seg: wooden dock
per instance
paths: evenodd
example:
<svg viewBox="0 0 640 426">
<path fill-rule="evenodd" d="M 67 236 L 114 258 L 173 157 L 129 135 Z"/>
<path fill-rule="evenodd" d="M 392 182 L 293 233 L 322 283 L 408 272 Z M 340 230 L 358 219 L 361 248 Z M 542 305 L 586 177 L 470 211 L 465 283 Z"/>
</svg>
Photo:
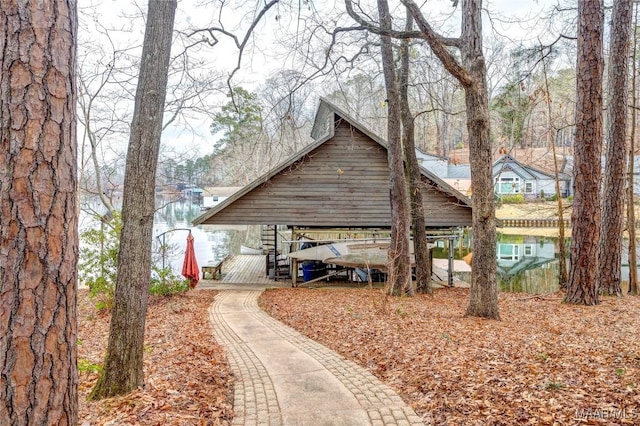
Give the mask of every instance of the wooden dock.
<svg viewBox="0 0 640 426">
<path fill-rule="evenodd" d="M 214 288 L 219 285 L 223 287 L 230 285 L 251 286 L 261 286 L 278 287 L 291 286 L 290 280 L 284 281 L 278 281 L 270 280 L 266 275 L 266 260 L 265 255 L 233 255 L 226 259 L 222 265 L 220 279 L 215 280 L 209 279 L 202 279 L 197 286 L 200 288 Z"/>
<path fill-rule="evenodd" d="M 266 262 L 265 255 L 233 255 L 224 261 L 221 270 L 221 278 L 216 280 L 210 279 L 201 279 L 197 288 L 202 289 L 222 289 L 233 288 L 237 289 L 257 287 L 291 287 L 291 280 L 271 280 L 266 275 Z M 447 286 L 447 276 L 446 265 L 443 269 L 437 267 L 441 265 L 434 265 L 433 283 Z M 455 278 L 455 286 L 458 287 L 467 284 Z"/>
<path fill-rule="evenodd" d="M 222 283 L 247 284 L 272 284 L 274 280 L 270 280 L 266 275 L 266 262 L 265 255 L 234 255 L 222 266 L 222 276 L 219 281 Z"/>
</svg>

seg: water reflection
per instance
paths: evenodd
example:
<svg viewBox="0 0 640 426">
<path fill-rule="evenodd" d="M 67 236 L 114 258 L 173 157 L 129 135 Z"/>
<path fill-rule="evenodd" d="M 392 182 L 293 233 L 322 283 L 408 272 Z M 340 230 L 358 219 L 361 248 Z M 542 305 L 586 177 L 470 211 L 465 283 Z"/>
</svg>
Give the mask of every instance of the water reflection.
<svg viewBox="0 0 640 426">
<path fill-rule="evenodd" d="M 548 293 L 559 290 L 558 277 L 558 261 L 555 257 L 557 239 L 553 239 L 546 237 L 540 237 L 520 235 L 509 235 L 499 234 L 496 250 L 497 262 L 497 273 L 499 288 L 502 291 L 538 293 Z"/>
<path fill-rule="evenodd" d="M 240 253 L 240 246 L 252 240 L 254 235 L 259 235 L 259 231 L 255 231 L 256 226 L 238 225 L 203 225 L 196 227 L 191 227 L 191 221 L 202 213 L 200 206 L 186 201 L 164 202 L 161 198 L 157 203 L 163 207 L 158 209 L 154 221 L 154 252 L 164 255 L 166 265 L 170 266 L 175 273 L 180 273 L 186 247 L 186 238 L 189 231 L 180 231 L 175 229 L 189 229 L 194 237 L 194 248 L 198 264 L 202 266 L 208 263 L 214 263 L 225 258 L 226 256 Z M 166 251 L 162 253 L 162 247 L 168 247 Z"/>
<path fill-rule="evenodd" d="M 497 265 L 497 278 L 500 291 L 539 293 L 549 293 L 557 291 L 559 287 L 558 281 L 559 265 L 556 255 L 557 239 L 553 238 L 522 235 L 514 235 L 498 234 L 496 249 Z M 462 259 L 471 251 L 472 243 L 468 234 L 462 234 L 455 243 L 454 259 Z M 442 244 L 434 249 L 434 258 L 447 258 L 448 252 L 446 244 Z M 470 273 L 456 273 L 461 280 L 467 282 L 471 280 Z"/>
<path fill-rule="evenodd" d="M 213 226 L 207 225 L 195 227 L 191 226 L 191 221 L 202 213 L 200 206 L 186 201 L 172 201 L 158 196 L 156 202 L 157 210 L 154 218 L 153 235 L 153 260 L 156 265 L 170 267 L 175 274 L 180 274 L 186 248 L 187 237 L 190 230 L 194 238 L 194 247 L 197 261 L 200 266 L 215 262 L 224 258 L 228 255 L 239 254 L 241 244 L 251 245 L 259 243 L 260 235 L 259 227 L 242 225 L 234 226 Z M 84 197 L 82 204 L 79 226 L 80 232 L 100 226 L 98 218 L 107 212 L 97 197 Z M 81 241 L 81 254 L 85 242 Z"/>
<path fill-rule="evenodd" d="M 180 274 L 186 246 L 187 231 L 173 230 L 181 228 L 189 229 L 194 237 L 194 247 L 198 264 L 202 266 L 222 259 L 228 255 L 240 254 L 240 245 L 260 247 L 260 227 L 241 225 L 208 225 L 192 227 L 190 222 L 202 213 L 199 205 L 184 201 L 172 201 L 158 197 L 156 205 L 159 206 L 154 219 L 154 261 L 159 265 L 170 266 L 175 274 Z M 517 235 L 498 234 L 496 249 L 497 263 L 497 275 L 500 291 L 507 291 L 537 293 L 550 293 L 558 290 L 559 263 L 556 257 L 557 247 L 557 238 Z M 95 217 L 100 215 L 101 207 L 99 199 L 83 200 L 83 212 L 80 217 L 80 231 L 101 224 Z M 472 245 L 470 233 L 462 233 L 454 243 L 454 259 L 461 259 L 470 252 Z M 622 269 L 623 288 L 627 287 L 628 275 L 627 247 L 625 242 L 623 250 Z M 434 250 L 434 258 L 448 258 L 448 244 L 441 242 Z M 470 275 L 461 273 L 458 278 L 470 283 Z M 164 237 L 157 238 L 164 233 Z"/>
</svg>

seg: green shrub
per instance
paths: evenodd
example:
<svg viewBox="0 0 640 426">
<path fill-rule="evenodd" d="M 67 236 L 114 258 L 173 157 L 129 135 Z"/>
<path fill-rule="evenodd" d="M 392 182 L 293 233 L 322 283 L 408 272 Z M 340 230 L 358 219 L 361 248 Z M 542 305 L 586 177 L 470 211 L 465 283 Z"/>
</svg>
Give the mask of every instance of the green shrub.
<svg viewBox="0 0 640 426">
<path fill-rule="evenodd" d="M 560 390 L 566 387 L 566 385 L 560 382 L 546 382 L 543 387 L 547 390 L 554 391 Z"/>
<path fill-rule="evenodd" d="M 113 308 L 113 303 L 117 273 L 117 263 L 122 225 L 121 216 L 117 211 L 109 222 L 101 222 L 100 227 L 87 230 L 80 235 L 82 241 L 79 266 L 79 279 L 89 287 L 90 297 L 96 301 L 95 306 L 100 310 Z M 152 275 L 149 285 L 149 295 L 162 295 L 162 296 L 189 290 L 189 282 L 174 274 L 170 268 L 160 268 L 154 265 L 152 267 Z M 166 247 L 160 249 L 167 251 Z"/>
<path fill-rule="evenodd" d="M 94 364 L 89 361 L 86 359 L 78 359 L 77 362 L 77 366 L 78 372 L 86 372 L 96 374 L 100 373 L 102 370 L 102 366 L 98 364 Z"/>
<path fill-rule="evenodd" d="M 111 221 L 102 221 L 100 227 L 90 229 L 81 233 L 80 237 L 82 241 L 79 262 L 79 279 L 90 288 L 90 297 L 97 300 L 96 305 L 97 309 L 108 309 L 112 308 L 116 280 L 120 233 L 122 228 L 122 221 L 119 213 L 115 212 Z"/>
<path fill-rule="evenodd" d="M 154 266 L 152 271 L 154 272 L 150 281 L 149 290 L 149 295 L 160 296 L 165 296 L 177 293 L 189 291 L 189 281 L 174 274 L 170 268 L 158 268 Z"/>
<path fill-rule="evenodd" d="M 524 202 L 524 195 L 522 194 L 509 194 L 507 195 L 502 195 L 499 197 L 502 203 L 507 204 L 523 204 Z"/>
</svg>

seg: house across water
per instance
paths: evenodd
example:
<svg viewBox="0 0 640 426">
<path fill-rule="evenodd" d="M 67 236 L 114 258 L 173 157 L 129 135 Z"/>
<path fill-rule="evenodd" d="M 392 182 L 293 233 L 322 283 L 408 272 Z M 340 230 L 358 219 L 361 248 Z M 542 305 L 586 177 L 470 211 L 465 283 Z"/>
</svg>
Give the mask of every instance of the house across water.
<svg viewBox="0 0 640 426">
<path fill-rule="evenodd" d="M 554 173 L 529 165 L 517 160 L 509 154 L 503 154 L 493 164 L 494 190 L 497 196 L 504 196 L 521 194 L 525 202 L 554 196 L 556 192 Z M 430 169 L 440 178 L 458 190 L 470 196 L 471 176 L 470 165 L 461 163 L 446 158 L 420 152 L 419 157 L 423 166 Z M 565 198 L 570 195 L 571 185 L 571 175 L 563 171 L 559 173 L 560 195 Z"/>
</svg>

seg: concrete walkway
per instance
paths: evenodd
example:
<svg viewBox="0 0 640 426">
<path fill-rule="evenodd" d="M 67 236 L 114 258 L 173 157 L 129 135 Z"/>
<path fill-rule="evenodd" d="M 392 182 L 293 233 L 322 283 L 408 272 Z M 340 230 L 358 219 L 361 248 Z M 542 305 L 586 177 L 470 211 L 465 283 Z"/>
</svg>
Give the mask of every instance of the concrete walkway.
<svg viewBox="0 0 640 426">
<path fill-rule="evenodd" d="M 262 290 L 224 290 L 219 293 L 209 312 L 216 339 L 226 348 L 232 370 L 236 377 L 234 400 L 235 417 L 233 425 L 307 425 L 311 426 L 332 425 L 376 425 L 423 425 L 422 419 L 391 389 L 367 371 L 314 341 L 307 338 L 263 312 L 256 303 Z"/>
</svg>

